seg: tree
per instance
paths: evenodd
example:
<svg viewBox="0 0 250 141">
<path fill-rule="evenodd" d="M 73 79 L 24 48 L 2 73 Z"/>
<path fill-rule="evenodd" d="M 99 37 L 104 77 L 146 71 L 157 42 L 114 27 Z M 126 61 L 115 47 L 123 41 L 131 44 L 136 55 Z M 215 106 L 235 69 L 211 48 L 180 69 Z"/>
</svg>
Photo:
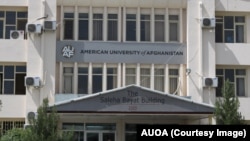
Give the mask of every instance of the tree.
<svg viewBox="0 0 250 141">
<path fill-rule="evenodd" d="M 37 112 L 37 116 L 28 119 L 30 124 L 29 128 L 25 129 L 14 129 L 9 131 L 6 135 L 1 138 L 1 141 L 6 141 L 12 139 L 13 139 L 14 136 L 18 136 L 20 141 L 69 141 L 73 139 L 73 132 L 68 132 L 60 133 L 58 128 L 59 116 L 56 112 L 56 110 L 52 108 L 53 109 L 49 109 L 48 100 L 47 98 L 43 100 L 43 104 L 38 108 Z M 48 110 L 50 110 L 49 114 Z"/>
<path fill-rule="evenodd" d="M 216 123 L 220 125 L 239 125 L 244 124 L 244 118 L 238 110 L 240 105 L 240 103 L 237 96 L 235 95 L 234 90 L 234 86 L 231 84 L 230 83 L 228 79 L 227 81 L 226 79 L 225 84 L 222 89 L 222 95 L 223 97 L 216 100 L 215 107 L 215 111 Z"/>
</svg>

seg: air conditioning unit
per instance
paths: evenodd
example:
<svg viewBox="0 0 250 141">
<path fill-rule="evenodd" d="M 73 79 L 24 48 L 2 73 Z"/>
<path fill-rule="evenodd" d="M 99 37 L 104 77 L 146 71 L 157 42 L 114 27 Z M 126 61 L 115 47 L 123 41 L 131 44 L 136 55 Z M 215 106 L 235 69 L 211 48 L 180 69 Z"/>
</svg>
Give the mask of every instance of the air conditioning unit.
<svg viewBox="0 0 250 141">
<path fill-rule="evenodd" d="M 56 21 L 44 21 L 43 29 L 45 30 L 49 30 L 53 31 L 56 30 Z"/>
<path fill-rule="evenodd" d="M 11 30 L 10 33 L 10 39 L 14 39 L 15 40 L 19 39 L 23 40 L 24 38 L 24 31 L 22 30 Z"/>
<path fill-rule="evenodd" d="M 216 19 L 214 18 L 202 18 L 202 22 L 201 20 L 202 24 L 201 22 L 203 28 L 214 28 L 216 24 Z"/>
<path fill-rule="evenodd" d="M 28 112 L 27 117 L 29 119 L 36 119 L 37 117 L 37 113 L 35 112 Z"/>
<path fill-rule="evenodd" d="M 218 78 L 216 77 L 203 77 L 203 87 L 217 87 L 218 85 Z"/>
<path fill-rule="evenodd" d="M 25 77 L 25 86 L 31 86 L 36 87 L 40 87 L 40 77 Z"/>
<path fill-rule="evenodd" d="M 26 27 L 26 31 L 30 33 L 42 33 L 42 25 L 40 24 L 27 24 Z"/>
</svg>

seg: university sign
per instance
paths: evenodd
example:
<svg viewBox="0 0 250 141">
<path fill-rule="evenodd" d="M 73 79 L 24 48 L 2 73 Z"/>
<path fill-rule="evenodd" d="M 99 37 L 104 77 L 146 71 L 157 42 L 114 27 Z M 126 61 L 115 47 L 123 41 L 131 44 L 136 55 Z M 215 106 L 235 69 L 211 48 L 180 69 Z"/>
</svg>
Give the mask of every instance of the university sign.
<svg viewBox="0 0 250 141">
<path fill-rule="evenodd" d="M 91 42 L 69 41 L 57 41 L 57 62 L 95 62 L 102 63 L 100 62 L 113 63 L 153 63 L 158 64 L 156 63 L 163 64 L 186 64 L 186 45 L 178 43 L 121 43 L 99 42 Z"/>
</svg>

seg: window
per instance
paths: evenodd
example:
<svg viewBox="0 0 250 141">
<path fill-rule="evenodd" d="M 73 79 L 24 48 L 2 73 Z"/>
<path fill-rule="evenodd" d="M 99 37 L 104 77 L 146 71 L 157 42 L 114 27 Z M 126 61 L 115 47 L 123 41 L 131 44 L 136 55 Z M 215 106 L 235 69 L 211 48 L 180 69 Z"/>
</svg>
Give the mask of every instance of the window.
<svg viewBox="0 0 250 141">
<path fill-rule="evenodd" d="M 63 123 L 62 126 L 63 131 L 65 132 L 73 130 L 74 132 L 74 141 L 84 141 L 84 124 L 82 123 Z"/>
<path fill-rule="evenodd" d="M 88 94 L 88 68 L 86 67 L 79 67 L 78 70 L 78 94 Z"/>
<path fill-rule="evenodd" d="M 243 16 L 217 16 L 216 19 L 216 28 L 215 41 L 218 43 L 224 43 L 222 42 L 229 43 L 244 43 L 245 41 L 245 37 L 244 33 L 245 27 L 245 17 Z"/>
<path fill-rule="evenodd" d="M 150 41 L 150 15 L 146 15 L 142 14 L 141 16 L 140 27 L 140 40 L 143 41 Z"/>
<path fill-rule="evenodd" d="M 125 141 L 137 141 L 137 125 L 135 124 L 126 124 L 125 127 Z"/>
<path fill-rule="evenodd" d="M 23 11 L 0 11 L 0 39 L 10 39 L 10 31 L 13 30 L 21 30 L 25 31 L 25 29 L 27 21 L 27 17 L 28 13 Z"/>
<path fill-rule="evenodd" d="M 6 134 L 4 133 L 8 133 L 6 132 L 14 128 L 23 128 L 23 127 L 25 123 L 25 121 L 23 120 L 19 120 L 21 121 L 0 121 L 0 128 L 1 128 L 0 132 L 0 136 Z"/>
<path fill-rule="evenodd" d="M 135 84 L 136 84 L 136 69 L 134 68 L 126 68 L 126 85 Z"/>
<path fill-rule="evenodd" d="M 64 83 L 64 88 L 63 86 L 64 90 L 64 93 L 73 93 L 73 67 L 64 67 L 63 69 Z"/>
<path fill-rule="evenodd" d="M 93 80 L 92 85 L 93 86 L 92 90 L 94 90 L 91 92 L 95 93 L 103 91 L 102 90 L 102 83 L 103 85 L 102 80 L 102 74 L 103 76 L 102 71 L 102 67 L 95 67 L 97 68 L 93 68 L 92 73 L 93 74 L 92 79 Z"/>
<path fill-rule="evenodd" d="M 117 87 L 117 68 L 107 68 L 107 90 L 113 89 Z"/>
<path fill-rule="evenodd" d="M 145 87 L 150 88 L 150 68 L 141 68 L 140 71 L 140 85 Z"/>
<path fill-rule="evenodd" d="M 179 36 L 178 31 L 179 33 L 178 26 L 179 16 L 177 15 L 169 15 L 169 41 L 175 41 L 175 42 L 179 40 Z"/>
<path fill-rule="evenodd" d="M 164 90 L 164 69 L 158 68 L 160 69 L 155 69 L 154 72 L 154 86 L 155 90 L 158 90 L 163 92 Z"/>
<path fill-rule="evenodd" d="M 79 16 L 79 23 L 78 21 L 79 26 L 78 31 L 78 39 L 81 40 L 88 40 L 89 28 L 88 23 L 89 19 L 88 21 L 89 16 L 88 18 L 88 13 L 79 13 L 78 18 Z"/>
<path fill-rule="evenodd" d="M 64 39 L 67 40 L 73 40 L 74 36 L 73 38 L 74 28 L 74 13 L 64 13 Z"/>
<path fill-rule="evenodd" d="M 233 88 L 234 86 L 234 91 L 237 96 L 245 96 L 246 92 L 246 70 L 244 69 L 216 69 L 216 75 L 218 78 L 218 87 L 216 89 L 216 95 L 217 97 L 221 97 L 222 95 L 222 89 L 226 80 L 230 80 L 229 81 Z"/>
<path fill-rule="evenodd" d="M 24 95 L 26 94 L 26 90 L 24 82 L 26 81 L 24 79 L 26 75 L 26 66 L 21 66 L 7 65 L 5 66 L 0 66 L 0 94 L 11 94 L 20 95 Z"/>
<path fill-rule="evenodd" d="M 108 34 L 107 32 L 108 36 L 108 41 L 117 41 L 118 39 L 118 15 L 116 14 L 108 14 Z"/>
<path fill-rule="evenodd" d="M 164 15 L 155 15 L 155 41 L 158 42 L 163 42 L 165 39 L 165 26 Z"/>
<path fill-rule="evenodd" d="M 126 41 L 136 41 L 136 14 L 126 14 Z"/>
<path fill-rule="evenodd" d="M 103 40 L 103 14 L 93 14 L 93 40 Z"/>
<path fill-rule="evenodd" d="M 169 69 L 169 93 L 171 94 L 175 94 L 176 91 L 177 93 L 177 91 L 179 80 L 178 81 L 179 75 L 179 70 L 177 69 Z"/>
</svg>

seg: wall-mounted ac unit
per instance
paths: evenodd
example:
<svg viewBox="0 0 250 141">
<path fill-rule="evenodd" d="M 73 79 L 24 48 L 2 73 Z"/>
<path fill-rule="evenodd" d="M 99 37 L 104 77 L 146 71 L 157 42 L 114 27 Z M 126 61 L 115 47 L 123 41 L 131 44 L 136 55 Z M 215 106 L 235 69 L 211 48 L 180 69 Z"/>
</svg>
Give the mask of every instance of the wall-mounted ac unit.
<svg viewBox="0 0 250 141">
<path fill-rule="evenodd" d="M 204 17 L 204 19 L 203 17 L 201 23 L 203 28 L 214 28 L 216 24 L 216 19 L 214 18 L 208 18 Z"/>
<path fill-rule="evenodd" d="M 203 77 L 203 87 L 217 87 L 218 85 L 218 78 L 216 77 Z"/>
<path fill-rule="evenodd" d="M 42 25 L 40 24 L 27 24 L 26 27 L 26 31 L 30 33 L 42 33 Z"/>
<path fill-rule="evenodd" d="M 25 77 L 25 86 L 31 86 L 36 87 L 40 87 L 40 77 Z"/>
<path fill-rule="evenodd" d="M 10 33 L 10 39 L 14 39 L 15 40 L 19 39 L 23 40 L 24 38 L 24 31 L 22 30 L 11 30 Z"/>
<path fill-rule="evenodd" d="M 28 112 L 27 117 L 29 120 L 32 119 L 36 119 L 37 117 L 37 113 L 35 112 Z"/>
<path fill-rule="evenodd" d="M 56 30 L 56 21 L 44 21 L 43 29 L 45 30 L 49 30 L 52 31 Z"/>
</svg>

